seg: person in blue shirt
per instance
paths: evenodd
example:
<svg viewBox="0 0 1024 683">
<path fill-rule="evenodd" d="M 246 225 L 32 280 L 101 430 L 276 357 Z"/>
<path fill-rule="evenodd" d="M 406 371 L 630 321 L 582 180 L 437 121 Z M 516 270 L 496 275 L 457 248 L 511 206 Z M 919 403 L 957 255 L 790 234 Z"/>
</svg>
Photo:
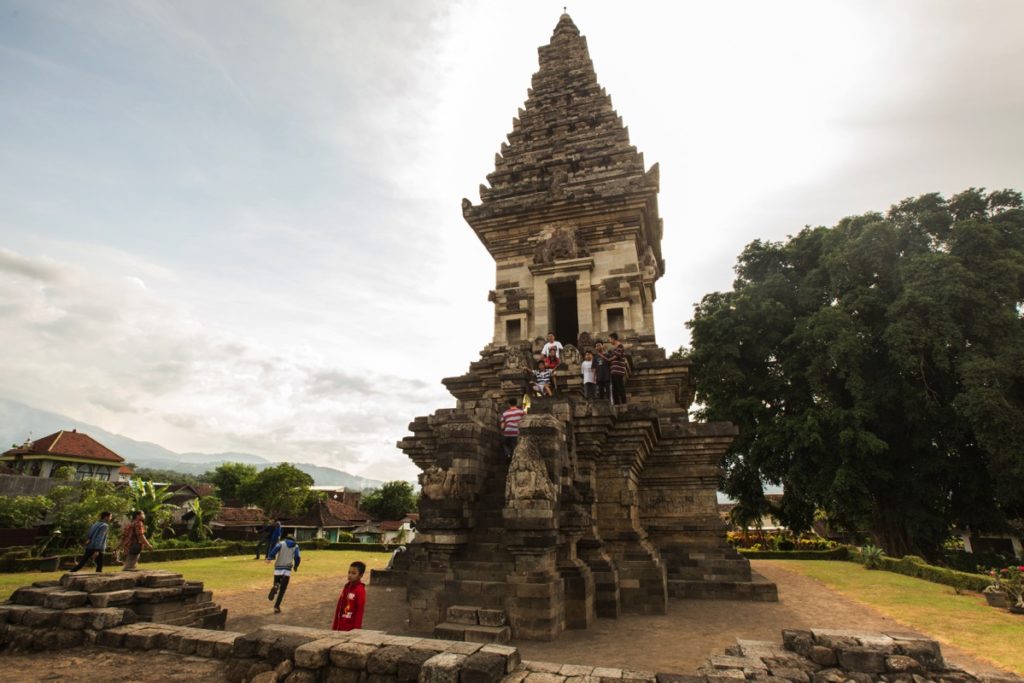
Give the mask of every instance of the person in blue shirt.
<svg viewBox="0 0 1024 683">
<path fill-rule="evenodd" d="M 271 556 L 270 553 L 282 538 L 282 528 L 279 520 L 275 520 L 275 521 L 268 531 L 267 540 L 267 552 L 266 556 L 268 560 Z"/>
<path fill-rule="evenodd" d="M 268 554 L 267 562 L 274 560 L 274 580 L 273 585 L 268 595 L 268 601 L 277 598 L 274 607 L 275 614 L 281 612 L 281 604 L 289 583 L 291 571 L 297 571 L 301 561 L 299 545 L 290 536 L 290 532 L 284 531 L 281 535 L 281 539 Z"/>
<path fill-rule="evenodd" d="M 100 519 L 90 527 L 85 540 L 85 551 L 81 560 L 70 572 L 76 572 L 82 569 L 91 557 L 95 556 L 95 566 L 97 572 L 102 572 L 103 564 L 103 557 L 106 547 L 109 530 L 109 522 L 111 515 L 110 511 L 105 511 L 100 514 Z"/>
</svg>

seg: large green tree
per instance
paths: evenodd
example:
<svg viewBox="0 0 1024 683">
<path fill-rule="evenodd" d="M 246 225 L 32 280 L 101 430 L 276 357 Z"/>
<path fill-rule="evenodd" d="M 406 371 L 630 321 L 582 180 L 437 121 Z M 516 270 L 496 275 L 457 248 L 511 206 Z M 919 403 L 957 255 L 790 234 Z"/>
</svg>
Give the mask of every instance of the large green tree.
<svg viewBox="0 0 1024 683">
<path fill-rule="evenodd" d="M 273 518 L 303 513 L 317 498 L 319 494 L 310 488 L 314 483 L 313 478 L 287 462 L 275 466 L 266 468 L 240 487 L 238 497 L 245 502 L 257 505 Z"/>
<path fill-rule="evenodd" d="M 377 518 L 388 520 L 397 520 L 403 518 L 407 512 L 416 511 L 418 502 L 413 486 L 407 481 L 392 481 L 386 483 L 379 489 L 375 489 L 363 494 L 360 501 L 359 507 Z"/>
<path fill-rule="evenodd" d="M 219 465 L 213 470 L 202 475 L 203 480 L 211 482 L 215 485 L 218 496 L 222 499 L 241 499 L 243 489 L 250 485 L 257 475 L 258 471 L 254 465 L 234 462 L 226 462 Z"/>
<path fill-rule="evenodd" d="M 935 193 L 905 200 L 883 214 L 872 213 L 845 219 L 833 228 L 808 228 L 783 243 L 754 241 L 739 255 L 733 291 L 705 295 L 691 322 L 695 379 L 705 418 L 735 421 L 741 431 L 726 459 L 725 491 L 748 503 L 763 495 L 762 482 L 785 485 L 779 516 L 796 529 L 809 527 L 816 509 L 826 510 L 831 520 L 849 529 L 867 530 L 888 553 L 935 555 L 952 524 L 992 530 L 1024 512 L 1024 214 L 1020 192 L 969 189 L 947 200 Z"/>
</svg>

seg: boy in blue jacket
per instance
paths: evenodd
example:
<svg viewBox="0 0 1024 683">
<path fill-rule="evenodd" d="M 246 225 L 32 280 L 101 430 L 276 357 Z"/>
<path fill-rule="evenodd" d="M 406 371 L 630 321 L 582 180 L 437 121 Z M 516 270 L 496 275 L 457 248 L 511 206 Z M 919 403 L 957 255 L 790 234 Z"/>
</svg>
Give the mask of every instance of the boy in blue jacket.
<svg viewBox="0 0 1024 683">
<path fill-rule="evenodd" d="M 269 551 L 267 561 L 274 560 L 274 583 L 268 595 L 268 600 L 276 600 L 274 608 L 275 613 L 281 613 L 280 606 L 288 586 L 292 571 L 297 571 L 301 561 L 299 545 L 292 539 L 289 531 L 282 531 L 280 541 Z"/>
</svg>

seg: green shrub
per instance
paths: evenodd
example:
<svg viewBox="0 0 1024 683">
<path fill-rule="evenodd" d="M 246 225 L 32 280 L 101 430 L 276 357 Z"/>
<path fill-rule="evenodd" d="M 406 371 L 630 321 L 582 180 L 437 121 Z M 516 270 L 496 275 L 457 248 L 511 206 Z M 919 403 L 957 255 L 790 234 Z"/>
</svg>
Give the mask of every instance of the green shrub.
<svg viewBox="0 0 1024 683">
<path fill-rule="evenodd" d="M 743 556 L 749 559 L 781 559 L 804 560 L 848 560 L 850 556 L 849 549 L 844 545 L 828 550 L 794 550 L 790 551 L 756 550 L 738 549 Z"/>
<path fill-rule="evenodd" d="M 915 556 L 907 556 L 898 559 L 882 556 L 878 561 L 878 568 L 884 570 L 918 578 L 931 582 L 949 586 L 963 590 L 967 589 L 980 592 L 991 582 L 989 577 L 967 573 L 927 564 L 922 558 Z"/>
<path fill-rule="evenodd" d="M 859 549 L 857 556 L 859 561 L 863 564 L 866 569 L 872 570 L 880 568 L 880 561 L 885 557 L 882 549 L 869 544 Z"/>
</svg>

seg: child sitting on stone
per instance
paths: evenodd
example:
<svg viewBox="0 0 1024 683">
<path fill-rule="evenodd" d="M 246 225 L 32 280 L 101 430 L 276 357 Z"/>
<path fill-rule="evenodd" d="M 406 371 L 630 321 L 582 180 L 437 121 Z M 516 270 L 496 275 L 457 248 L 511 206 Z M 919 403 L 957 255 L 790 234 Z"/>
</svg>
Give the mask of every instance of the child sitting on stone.
<svg viewBox="0 0 1024 683">
<path fill-rule="evenodd" d="M 532 390 L 538 395 L 553 396 L 552 379 L 553 371 L 547 367 L 543 360 L 538 362 L 537 369 L 532 371 L 524 369 L 525 372 L 533 374 L 533 381 L 531 385 Z"/>
</svg>

